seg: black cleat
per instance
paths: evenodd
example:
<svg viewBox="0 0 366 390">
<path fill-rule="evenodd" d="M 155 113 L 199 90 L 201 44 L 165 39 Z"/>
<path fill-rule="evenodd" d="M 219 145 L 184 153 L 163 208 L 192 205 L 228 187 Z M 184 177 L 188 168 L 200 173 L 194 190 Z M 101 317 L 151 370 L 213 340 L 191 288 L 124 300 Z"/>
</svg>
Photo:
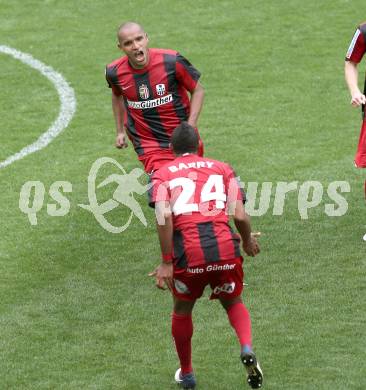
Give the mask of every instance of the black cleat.
<svg viewBox="0 0 366 390">
<path fill-rule="evenodd" d="M 258 389 L 262 387 L 263 379 L 263 374 L 259 364 L 254 353 L 255 352 L 249 351 L 251 352 L 242 352 L 240 357 L 243 364 L 246 370 L 247 374 L 247 381 L 250 387 L 254 389 Z"/>
<path fill-rule="evenodd" d="M 180 368 L 176 371 L 175 376 L 175 381 L 181 388 L 186 389 L 195 389 L 196 385 L 196 380 L 195 376 L 193 372 L 188 374 L 183 375 L 181 372 L 181 370 Z"/>
</svg>

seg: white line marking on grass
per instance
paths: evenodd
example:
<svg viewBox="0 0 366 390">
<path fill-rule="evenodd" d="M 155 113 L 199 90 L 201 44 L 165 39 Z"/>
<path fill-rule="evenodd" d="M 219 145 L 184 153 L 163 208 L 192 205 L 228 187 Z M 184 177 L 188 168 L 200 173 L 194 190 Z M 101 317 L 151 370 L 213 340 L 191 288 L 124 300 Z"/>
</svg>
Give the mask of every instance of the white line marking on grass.
<svg viewBox="0 0 366 390">
<path fill-rule="evenodd" d="M 67 82 L 60 73 L 56 72 L 52 67 L 48 66 L 31 56 L 30 54 L 24 53 L 8 46 L 0 45 L 0 52 L 12 56 L 12 57 L 37 70 L 44 76 L 52 82 L 58 93 L 60 101 L 60 110 L 57 118 L 48 129 L 45 133 L 44 133 L 33 143 L 25 147 L 21 150 L 0 163 L 0 169 L 5 167 L 18 160 L 45 147 L 67 127 L 76 111 L 76 100 L 74 90 Z"/>
</svg>

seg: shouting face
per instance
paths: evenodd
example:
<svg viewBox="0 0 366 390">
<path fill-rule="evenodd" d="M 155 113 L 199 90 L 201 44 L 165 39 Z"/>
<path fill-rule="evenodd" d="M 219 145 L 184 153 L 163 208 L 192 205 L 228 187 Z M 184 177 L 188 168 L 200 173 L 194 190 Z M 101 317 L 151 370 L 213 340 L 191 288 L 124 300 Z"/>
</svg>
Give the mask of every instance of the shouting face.
<svg viewBox="0 0 366 390">
<path fill-rule="evenodd" d="M 118 38 L 119 42 L 118 47 L 128 56 L 129 62 L 131 66 L 137 69 L 143 68 L 147 64 L 149 59 L 148 44 L 148 39 L 147 35 L 140 25 L 133 23 L 128 23 L 120 28 L 118 34 Z"/>
</svg>

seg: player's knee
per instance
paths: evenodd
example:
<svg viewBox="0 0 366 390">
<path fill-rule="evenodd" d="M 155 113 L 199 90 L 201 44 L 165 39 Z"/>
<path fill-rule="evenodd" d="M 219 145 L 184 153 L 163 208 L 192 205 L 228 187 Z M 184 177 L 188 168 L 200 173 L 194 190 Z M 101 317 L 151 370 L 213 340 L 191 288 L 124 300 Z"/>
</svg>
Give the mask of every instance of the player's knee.
<svg viewBox="0 0 366 390">
<path fill-rule="evenodd" d="M 186 315 L 184 314 L 189 314 L 192 312 L 195 301 L 188 301 L 177 299 L 175 297 L 174 304 L 174 312 L 177 314 Z"/>
<path fill-rule="evenodd" d="M 221 304 L 226 311 L 234 304 L 243 302 L 242 301 L 241 296 L 237 296 L 237 297 L 228 300 L 221 297 L 219 299 Z"/>
</svg>

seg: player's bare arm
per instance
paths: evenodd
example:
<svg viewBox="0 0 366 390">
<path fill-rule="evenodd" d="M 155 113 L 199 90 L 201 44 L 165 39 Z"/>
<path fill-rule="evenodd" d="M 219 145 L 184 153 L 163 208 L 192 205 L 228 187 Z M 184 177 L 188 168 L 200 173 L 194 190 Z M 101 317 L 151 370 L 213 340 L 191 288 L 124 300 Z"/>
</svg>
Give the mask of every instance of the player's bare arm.
<svg viewBox="0 0 366 390">
<path fill-rule="evenodd" d="M 197 128 L 197 124 L 200 113 L 203 105 L 204 97 L 204 89 L 202 85 L 198 82 L 197 83 L 195 88 L 192 92 L 191 94 L 190 105 L 191 103 L 190 110 L 190 114 L 188 119 L 188 123 L 192 126 L 196 128 Z"/>
<path fill-rule="evenodd" d="M 260 252 L 260 248 L 255 235 L 251 234 L 251 229 L 250 220 L 248 215 L 245 211 L 242 201 L 237 200 L 236 203 L 235 212 L 233 217 L 235 225 L 242 239 L 243 249 L 248 256 L 254 257 Z"/>
<path fill-rule="evenodd" d="M 112 91 L 112 108 L 115 121 L 116 131 L 116 147 L 121 149 L 127 147 L 128 143 L 126 131 L 124 127 L 124 113 L 125 109 L 123 100 L 122 96 L 117 95 Z"/>
<path fill-rule="evenodd" d="M 171 291 L 173 286 L 173 265 L 172 258 L 173 226 L 173 222 L 171 213 L 170 208 L 168 202 L 163 201 L 155 203 L 156 212 L 162 214 L 157 218 L 161 223 L 156 224 L 162 256 L 162 261 L 159 265 L 154 272 L 150 273 L 149 276 L 155 276 L 156 280 L 156 286 L 161 289 L 165 289 L 165 284 Z"/>
<path fill-rule="evenodd" d="M 352 106 L 357 107 L 361 105 L 366 103 L 366 98 L 364 94 L 360 90 L 358 86 L 358 73 L 357 64 L 351 61 L 345 61 L 345 79 L 351 95 L 351 102 Z"/>
<path fill-rule="evenodd" d="M 173 282 L 173 266 L 172 262 L 168 263 L 164 262 L 162 262 L 154 271 L 149 274 L 149 276 L 155 276 L 156 282 L 156 286 L 160 289 L 164 290 L 166 289 L 165 285 L 170 289 L 168 290 L 172 290 Z"/>
</svg>

